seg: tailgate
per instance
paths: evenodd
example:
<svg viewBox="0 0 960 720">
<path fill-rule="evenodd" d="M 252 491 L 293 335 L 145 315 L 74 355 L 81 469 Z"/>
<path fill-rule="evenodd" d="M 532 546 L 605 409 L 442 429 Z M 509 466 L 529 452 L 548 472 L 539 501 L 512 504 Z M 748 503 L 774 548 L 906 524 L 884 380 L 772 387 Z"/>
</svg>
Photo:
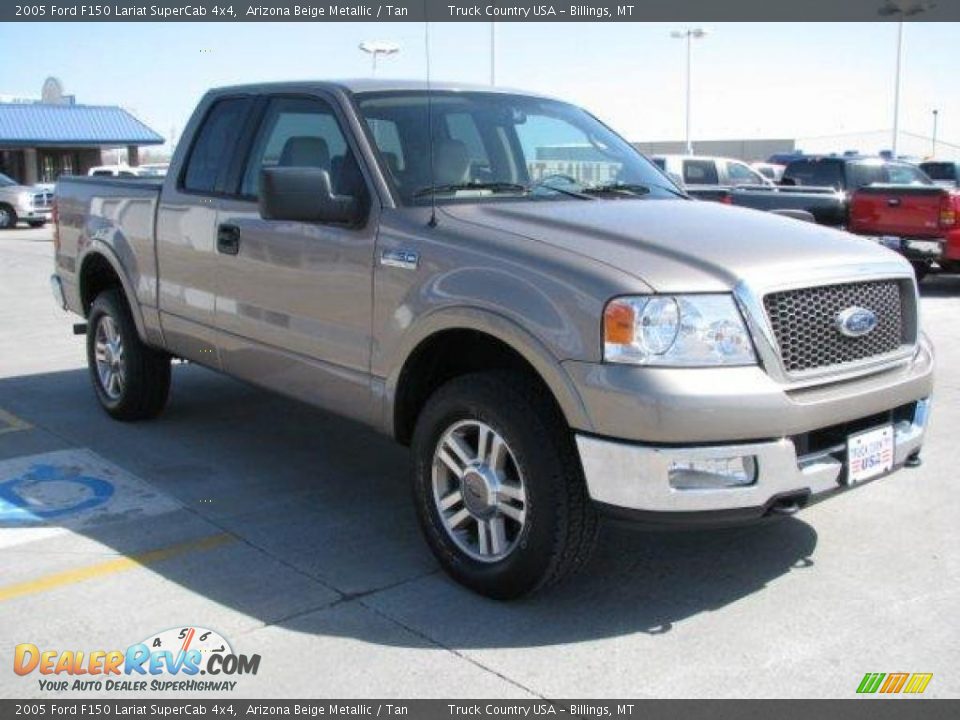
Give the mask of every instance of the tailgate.
<svg viewBox="0 0 960 720">
<path fill-rule="evenodd" d="M 938 238 L 946 235 L 941 223 L 941 214 L 944 200 L 947 196 L 946 191 L 936 186 L 906 186 L 872 185 L 857 190 L 852 196 L 849 217 L 849 231 L 864 235 L 884 235 L 913 238 Z"/>
</svg>

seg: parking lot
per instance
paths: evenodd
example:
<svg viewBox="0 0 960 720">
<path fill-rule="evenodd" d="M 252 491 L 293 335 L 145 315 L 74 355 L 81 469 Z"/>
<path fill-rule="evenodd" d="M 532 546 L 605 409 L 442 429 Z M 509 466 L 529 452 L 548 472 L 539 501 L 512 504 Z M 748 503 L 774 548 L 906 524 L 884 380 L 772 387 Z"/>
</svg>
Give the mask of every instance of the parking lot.
<svg viewBox="0 0 960 720">
<path fill-rule="evenodd" d="M 440 573 L 419 534 L 406 485 L 406 450 L 362 427 L 187 364 L 175 365 L 172 401 L 160 420 L 135 424 L 114 423 L 97 407 L 86 373 L 83 338 L 70 333 L 75 318 L 56 309 L 48 288 L 53 252 L 49 229 L 0 232 L 0 609 L 6 646 L 29 642 L 43 649 L 121 649 L 172 628 L 215 629 L 237 652 L 262 656 L 258 674 L 238 678 L 236 697 L 851 697 L 866 672 L 933 672 L 925 697 L 960 697 L 960 570 L 955 428 L 960 427 L 960 276 L 933 277 L 924 284 L 922 319 L 938 351 L 937 391 L 924 463 L 775 523 L 755 527 L 687 533 L 651 533 L 605 526 L 595 558 L 585 571 L 560 588 L 521 602 L 503 605 L 471 594 Z M 36 675 L 17 677 L 8 667 L 0 676 L 0 692 L 7 697 L 57 697 L 40 689 Z"/>
</svg>

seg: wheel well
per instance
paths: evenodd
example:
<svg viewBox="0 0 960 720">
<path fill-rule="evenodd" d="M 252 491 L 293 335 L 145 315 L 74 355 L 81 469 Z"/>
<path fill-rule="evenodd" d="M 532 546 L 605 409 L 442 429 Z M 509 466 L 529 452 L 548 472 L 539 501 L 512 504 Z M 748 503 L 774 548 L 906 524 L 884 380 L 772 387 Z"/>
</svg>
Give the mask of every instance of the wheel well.
<svg viewBox="0 0 960 720">
<path fill-rule="evenodd" d="M 436 389 L 455 377 L 474 372 L 508 369 L 521 373 L 540 386 L 563 418 L 562 413 L 549 387 L 536 370 L 521 354 L 502 341 L 483 332 L 471 330 L 446 330 L 431 336 L 422 342 L 407 359 L 398 380 L 394 408 L 394 434 L 397 441 L 406 445 L 410 443 L 418 416 L 427 400 Z"/>
<path fill-rule="evenodd" d="M 111 264 L 100 254 L 93 254 L 84 261 L 80 275 L 80 293 L 84 317 L 88 315 L 91 305 L 98 295 L 107 289 L 116 288 L 122 289 L 122 282 Z"/>
</svg>

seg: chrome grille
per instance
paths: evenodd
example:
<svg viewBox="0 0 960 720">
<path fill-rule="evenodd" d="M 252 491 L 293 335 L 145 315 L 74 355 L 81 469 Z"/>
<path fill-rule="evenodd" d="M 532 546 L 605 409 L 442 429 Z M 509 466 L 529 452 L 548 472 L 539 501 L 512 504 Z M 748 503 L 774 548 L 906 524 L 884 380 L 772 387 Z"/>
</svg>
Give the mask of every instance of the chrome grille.
<svg viewBox="0 0 960 720">
<path fill-rule="evenodd" d="M 901 285 L 897 280 L 880 280 L 800 289 L 771 293 L 764 298 L 764 305 L 778 344 L 784 370 L 789 373 L 836 366 L 894 352 L 904 343 L 904 324 Z M 841 311 L 854 306 L 870 309 L 877 315 L 878 325 L 869 333 L 860 337 L 847 337 L 839 332 L 836 318 Z"/>
<path fill-rule="evenodd" d="M 53 193 L 49 192 L 35 193 L 32 199 L 33 207 L 36 209 L 48 209 L 52 207 Z"/>
</svg>

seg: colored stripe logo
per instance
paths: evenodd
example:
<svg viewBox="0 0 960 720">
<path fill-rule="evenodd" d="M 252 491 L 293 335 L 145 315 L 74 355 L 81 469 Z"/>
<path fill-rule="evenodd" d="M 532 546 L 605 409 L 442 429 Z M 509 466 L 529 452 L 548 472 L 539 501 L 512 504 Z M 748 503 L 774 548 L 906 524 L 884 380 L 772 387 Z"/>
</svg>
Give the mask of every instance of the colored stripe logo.
<svg viewBox="0 0 960 720">
<path fill-rule="evenodd" d="M 908 694 L 919 694 L 923 693 L 933 677 L 933 673 L 866 673 L 857 689 L 857 694 L 897 694 L 901 693 Z"/>
</svg>

